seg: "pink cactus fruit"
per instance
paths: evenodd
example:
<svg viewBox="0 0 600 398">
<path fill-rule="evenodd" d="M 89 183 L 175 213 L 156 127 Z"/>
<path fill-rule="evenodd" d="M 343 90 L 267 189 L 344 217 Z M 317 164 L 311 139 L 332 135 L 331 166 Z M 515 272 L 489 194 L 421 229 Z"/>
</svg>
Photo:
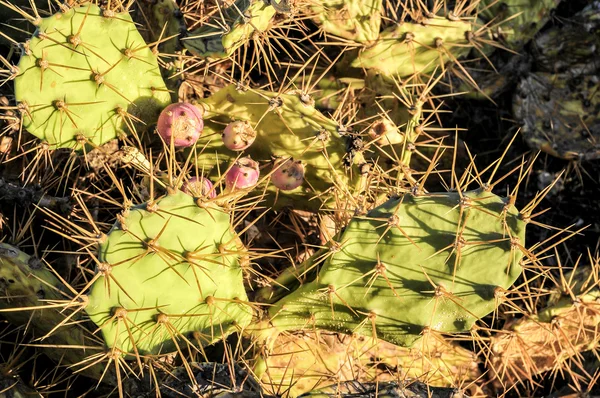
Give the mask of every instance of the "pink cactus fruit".
<svg viewBox="0 0 600 398">
<path fill-rule="evenodd" d="M 256 133 L 248 121 L 235 121 L 228 124 L 223 131 L 222 138 L 224 145 L 229 149 L 235 151 L 240 151 L 244 150 L 252 145 L 256 138 Z"/>
<path fill-rule="evenodd" d="M 260 172 L 258 163 L 249 157 L 237 159 L 234 165 L 230 168 L 225 177 L 226 186 L 229 191 L 232 191 L 236 189 L 243 189 L 252 187 L 257 184 Z"/>
<path fill-rule="evenodd" d="M 277 161 L 274 166 L 274 171 L 271 177 L 273 183 L 278 189 L 285 190 L 293 190 L 300 186 L 304 182 L 305 170 L 304 165 L 299 161 L 294 161 L 291 157 L 290 159 Z"/>
<path fill-rule="evenodd" d="M 181 189 L 186 193 L 193 196 L 198 197 L 207 197 L 213 200 L 217 195 L 216 191 L 213 186 L 212 182 L 208 179 L 204 177 L 191 177 L 188 182 L 183 185 Z"/>
<path fill-rule="evenodd" d="M 180 102 L 180 103 L 171 104 L 164 108 L 159 117 L 157 124 L 157 129 L 159 134 L 166 143 L 170 145 L 172 138 L 175 147 L 188 147 L 196 143 L 200 136 L 204 127 L 202 111 L 192 104 Z"/>
</svg>

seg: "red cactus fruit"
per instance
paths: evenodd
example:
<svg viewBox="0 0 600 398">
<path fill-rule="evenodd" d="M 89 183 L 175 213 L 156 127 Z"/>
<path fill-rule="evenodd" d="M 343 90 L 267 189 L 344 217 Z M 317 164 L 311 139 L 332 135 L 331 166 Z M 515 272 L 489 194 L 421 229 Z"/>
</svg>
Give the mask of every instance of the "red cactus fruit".
<svg viewBox="0 0 600 398">
<path fill-rule="evenodd" d="M 164 108 L 159 117 L 157 124 L 157 129 L 159 134 L 169 146 L 173 138 L 175 147 L 187 147 L 196 143 L 202 132 L 204 126 L 202 112 L 194 105 L 187 103 L 175 103 Z"/>
<path fill-rule="evenodd" d="M 227 189 L 231 191 L 237 189 L 243 189 L 251 187 L 257 184 L 260 172 L 259 170 L 258 163 L 249 157 L 245 157 L 237 160 L 227 173 L 225 179 Z"/>
<path fill-rule="evenodd" d="M 277 161 L 274 166 L 274 171 L 271 176 L 272 182 L 278 189 L 285 190 L 293 190 L 300 186 L 304 182 L 305 170 L 304 165 L 299 161 L 295 161 L 291 159 Z"/>
<path fill-rule="evenodd" d="M 191 177 L 188 182 L 183 185 L 181 189 L 186 193 L 193 196 L 200 197 L 207 197 L 213 200 L 217 195 L 216 191 L 213 186 L 212 182 L 208 179 L 204 177 Z"/>
</svg>

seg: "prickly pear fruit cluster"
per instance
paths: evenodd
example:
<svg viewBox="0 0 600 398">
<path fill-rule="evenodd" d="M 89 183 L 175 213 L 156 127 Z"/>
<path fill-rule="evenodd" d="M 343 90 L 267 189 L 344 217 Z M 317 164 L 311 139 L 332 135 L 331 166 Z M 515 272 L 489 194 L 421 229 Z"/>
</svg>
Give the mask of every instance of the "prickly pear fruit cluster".
<svg viewBox="0 0 600 398">
<path fill-rule="evenodd" d="M 510 286 L 521 273 L 520 260 L 523 254 L 519 249 L 524 242 L 525 222 L 519 218 L 519 213 L 510 203 L 488 191 L 479 190 L 462 193 L 447 193 L 413 196 L 408 194 L 398 199 L 392 199 L 363 216 L 356 216 L 338 239 L 331 243 L 328 251 L 319 253 L 308 264 L 319 269 L 318 276 L 274 304 L 269 310 L 272 324 L 279 330 L 294 330 L 313 327 L 347 333 L 356 333 L 380 338 L 401 346 L 411 346 L 427 329 L 442 332 L 456 332 L 468 330 L 478 319 L 492 312 L 497 306 L 497 294 Z"/>
<path fill-rule="evenodd" d="M 200 57 L 215 58 L 222 58 L 230 56 L 236 49 L 245 44 L 253 34 L 262 32 L 267 29 L 276 11 L 274 7 L 261 0 L 237 0 L 226 6 L 219 6 L 211 21 L 198 28 L 191 31 L 183 41 L 185 48 L 193 54 Z"/>
<path fill-rule="evenodd" d="M 177 191 L 159 199 L 127 210 L 113 227 L 100 246 L 97 269 L 99 275 L 91 288 L 87 313 L 100 328 L 107 345 L 126 353 L 156 354 L 174 351 L 181 340 L 194 341 L 201 345 L 208 345 L 247 325 L 252 318 L 252 309 L 248 304 L 243 282 L 243 268 L 248 259 L 240 240 L 231 227 L 229 214 L 209 202 L 196 201 L 190 195 Z"/>
<path fill-rule="evenodd" d="M 41 19 L 34 35 L 30 41 L 17 66 L 19 72 L 15 79 L 15 95 L 23 114 L 23 126 L 31 133 L 54 147 L 70 147 L 79 149 L 86 144 L 100 145 L 125 133 L 139 120 L 148 123 L 154 122 L 162 108 L 171 101 L 161 76 L 156 57 L 144 41 L 128 13 L 117 13 L 100 9 L 97 5 L 89 4 Z"/>
<path fill-rule="evenodd" d="M 293 202 L 294 206 L 320 208 L 325 200 L 319 196 L 336 186 L 347 187 L 357 179 L 358 172 L 356 167 L 351 175 L 345 164 L 359 163 L 358 156 L 351 160 L 347 158 L 345 137 L 340 133 L 338 123 L 316 110 L 310 98 L 299 93 L 280 94 L 264 90 L 241 89 L 235 85 L 230 85 L 201 102 L 205 110 L 205 132 L 196 145 L 198 149 L 198 169 L 207 170 L 216 169 L 227 170 L 230 164 L 240 155 L 240 151 L 228 149 L 229 136 L 234 134 L 228 128 L 232 122 L 240 121 L 249 124 L 256 136 L 253 142 L 243 152 L 262 165 L 266 165 L 264 174 L 273 173 L 273 178 L 278 180 L 285 179 L 276 162 L 293 158 L 294 162 L 301 162 L 304 169 L 303 181 L 300 185 L 283 182 L 280 186 L 291 189 L 278 194 L 277 205 L 285 205 Z M 278 188 L 273 184 L 269 184 L 269 191 L 276 192 Z M 220 138 L 224 132 L 227 143 Z"/>
</svg>

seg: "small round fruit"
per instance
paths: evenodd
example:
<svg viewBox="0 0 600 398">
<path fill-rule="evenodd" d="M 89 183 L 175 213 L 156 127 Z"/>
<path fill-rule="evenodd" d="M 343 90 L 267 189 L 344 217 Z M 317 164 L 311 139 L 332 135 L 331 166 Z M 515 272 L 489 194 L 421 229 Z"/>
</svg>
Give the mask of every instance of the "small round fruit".
<svg viewBox="0 0 600 398">
<path fill-rule="evenodd" d="M 175 147 L 188 147 L 196 143 L 202 133 L 204 125 L 203 121 L 202 112 L 195 106 L 191 104 L 182 102 L 171 104 L 164 108 L 159 117 L 157 124 L 157 131 L 167 145 L 170 145 L 172 140 Z"/>
<path fill-rule="evenodd" d="M 198 197 L 207 197 L 213 200 L 217 195 L 216 191 L 213 186 L 212 182 L 208 179 L 204 177 L 191 177 L 188 182 L 183 185 L 181 189 L 186 193 L 193 196 Z"/>
<path fill-rule="evenodd" d="M 260 173 L 258 163 L 249 157 L 237 159 L 234 165 L 230 168 L 225 177 L 226 186 L 228 190 L 243 189 L 252 187 L 256 185 L 258 181 Z"/>
<path fill-rule="evenodd" d="M 235 121 L 228 124 L 223 131 L 222 138 L 224 145 L 229 149 L 235 151 L 241 151 L 246 149 L 252 145 L 256 138 L 256 133 L 248 121 Z"/>
<path fill-rule="evenodd" d="M 277 161 L 274 166 L 275 171 L 272 174 L 271 178 L 274 185 L 279 189 L 287 191 L 295 189 L 304 183 L 305 169 L 300 161 L 295 161 L 291 159 Z"/>
</svg>

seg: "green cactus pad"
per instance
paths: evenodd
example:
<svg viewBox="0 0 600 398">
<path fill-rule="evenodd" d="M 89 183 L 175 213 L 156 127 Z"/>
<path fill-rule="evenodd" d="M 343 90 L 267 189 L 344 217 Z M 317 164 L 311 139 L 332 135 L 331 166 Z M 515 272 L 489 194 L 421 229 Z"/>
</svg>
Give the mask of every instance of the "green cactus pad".
<svg viewBox="0 0 600 398">
<path fill-rule="evenodd" d="M 151 10 L 153 16 L 150 20 L 154 35 L 152 40 L 159 40 L 163 41 L 159 47 L 161 53 L 170 54 L 175 54 L 180 49 L 179 38 L 180 33 L 185 27 L 182 16 L 177 4 L 174 0 L 159 0 L 151 6 Z M 173 79 L 167 79 L 167 84 L 172 82 Z"/>
<path fill-rule="evenodd" d="M 576 68 L 567 73 L 553 74 L 539 72 L 530 74 L 521 81 L 513 98 L 513 112 L 516 120 L 522 123 L 522 132 L 525 140 L 530 147 L 541 150 L 554 156 L 566 159 L 572 159 L 591 160 L 600 158 L 600 96 L 597 95 L 600 84 L 596 75 L 579 75 Z"/>
<path fill-rule="evenodd" d="M 85 358 L 98 352 L 98 347 L 94 347 L 94 339 L 91 333 L 82 322 L 81 314 L 74 313 L 70 310 L 52 305 L 51 303 L 64 301 L 67 296 L 63 294 L 68 290 L 55 274 L 48 269 L 44 262 L 6 243 L 0 243 L 0 312 L 13 326 L 26 329 L 35 339 L 48 335 L 42 342 L 45 346 L 40 347 L 41 351 L 61 366 L 80 364 Z M 101 379 L 106 370 L 102 364 L 97 364 L 81 369 L 82 374 L 95 379 Z M 116 378 L 111 368 L 105 376 L 105 382 L 116 383 Z M 49 308 L 40 308 L 47 304 Z"/>
<path fill-rule="evenodd" d="M 524 243 L 525 225 L 514 207 L 506 205 L 503 199 L 487 191 L 472 191 L 463 194 L 464 200 L 456 193 L 433 194 L 415 197 L 411 195 L 389 201 L 364 216 L 355 217 L 326 256 L 321 252 L 316 255 L 325 259 L 315 280 L 302 286 L 273 305 L 268 311 L 277 330 L 291 330 L 314 327 L 347 333 L 356 333 L 372 337 L 374 331 L 378 338 L 403 346 L 411 346 L 427 328 L 441 332 L 456 332 L 468 330 L 476 320 L 492 312 L 498 303 L 496 296 L 497 288 L 507 289 L 521 273 L 520 261 L 522 254 L 518 247 Z M 317 258 L 307 264 L 318 264 Z"/>
<path fill-rule="evenodd" d="M 43 264 L 40 260 L 35 259 L 16 248 L 4 243 L 0 243 L 0 288 L 4 297 L 0 302 L 0 308 L 7 308 L 28 307 L 41 305 L 40 299 L 60 299 L 61 283 Z M 48 328 L 44 328 L 47 333 L 62 317 L 53 309 L 36 311 L 34 317 L 27 311 L 9 313 L 9 319 L 15 324 L 20 324 L 24 325 L 31 321 L 34 325 L 55 324 Z M 42 322 L 45 316 L 46 322 Z"/>
<path fill-rule="evenodd" d="M 177 192 L 150 203 L 130 209 L 112 229 L 100 247 L 98 270 L 105 270 L 91 288 L 87 311 L 93 321 L 101 328 L 106 344 L 127 353 L 156 354 L 175 351 L 175 342 L 193 341 L 207 346 L 251 322 L 252 310 L 248 304 L 243 282 L 242 265 L 247 260 L 240 242 L 230 224 L 230 215 L 214 205 L 206 204 L 199 206 L 190 195 Z"/>
<path fill-rule="evenodd" d="M 558 6 L 561 0 L 482 0 L 479 6 L 481 10 L 479 16 L 492 24 L 495 28 L 495 34 L 502 40 L 504 45 L 513 50 L 519 50 L 536 35 L 551 18 L 551 11 Z"/>
<path fill-rule="evenodd" d="M 452 20 L 436 16 L 421 23 L 405 23 L 396 25 L 384 30 L 375 44 L 359 52 L 356 58 L 351 63 L 351 67 L 369 69 L 387 76 L 407 77 L 417 73 L 429 73 L 443 64 L 468 54 L 472 47 L 469 41 L 469 36 L 473 29 L 472 21 Z"/>
<path fill-rule="evenodd" d="M 209 171 L 218 164 L 221 171 L 226 170 L 230 162 L 240 154 L 227 149 L 221 139 L 221 133 L 227 124 L 236 120 L 247 120 L 255 130 L 257 135 L 256 141 L 244 152 L 262 164 L 272 162 L 274 157 L 291 157 L 302 162 L 306 167 L 305 182 L 294 190 L 278 192 L 277 205 L 293 204 L 297 207 L 319 209 L 327 199 L 320 195 L 336 186 L 345 188 L 358 183 L 359 175 L 357 168 L 352 171 L 344 166 L 346 156 L 346 140 L 338 131 L 338 124 L 316 110 L 311 100 L 296 92 L 284 94 L 261 90 L 240 90 L 234 85 L 230 85 L 201 102 L 206 111 L 204 133 L 196 145 L 198 152 L 198 169 Z M 274 193 L 278 190 L 269 183 L 269 191 Z M 352 161 L 356 164 L 361 160 L 357 157 Z M 265 173 L 272 169 L 267 167 Z"/>
<path fill-rule="evenodd" d="M 378 38 L 381 24 L 382 0 L 326 0 L 328 1 L 311 2 L 310 13 L 314 15 L 314 19 L 319 23 L 324 31 L 340 37 L 358 42 L 371 42 Z"/>
<path fill-rule="evenodd" d="M 188 37 L 183 40 L 184 47 L 194 55 L 201 57 L 220 58 L 228 57 L 238 48 L 248 41 L 254 32 L 264 32 L 269 26 L 276 12 L 274 8 L 262 0 L 237 0 L 230 6 L 221 10 L 215 15 L 216 20 L 190 32 Z"/>
<path fill-rule="evenodd" d="M 149 124 L 155 121 L 161 109 L 171 101 L 158 67 L 157 58 L 147 46 L 128 13 L 115 14 L 90 4 L 42 19 L 35 34 L 18 64 L 19 74 L 15 79 L 15 96 L 24 108 L 24 127 L 31 133 L 54 147 L 70 147 L 80 149 L 85 143 L 100 145 L 123 134 L 123 130 L 137 118 Z"/>
<path fill-rule="evenodd" d="M 600 28 L 600 3 L 593 2 L 567 20 L 548 29 L 536 36 L 532 43 L 532 53 L 534 54 L 536 70 L 541 72 L 578 74 L 583 73 L 592 75 L 597 74 L 600 57 L 597 52 L 600 47 L 600 35 L 596 33 Z"/>
</svg>

